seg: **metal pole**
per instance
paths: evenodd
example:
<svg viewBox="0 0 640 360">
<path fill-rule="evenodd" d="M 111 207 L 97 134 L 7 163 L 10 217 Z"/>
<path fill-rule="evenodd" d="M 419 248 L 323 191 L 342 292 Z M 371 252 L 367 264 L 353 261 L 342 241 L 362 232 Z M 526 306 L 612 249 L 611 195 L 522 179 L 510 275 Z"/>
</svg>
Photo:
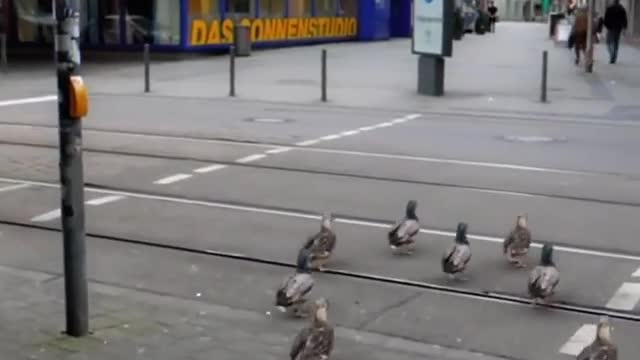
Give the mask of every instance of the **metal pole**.
<svg viewBox="0 0 640 360">
<path fill-rule="evenodd" d="M 585 71 L 589 73 L 593 72 L 593 13 L 594 7 L 593 0 L 588 0 L 588 5 L 587 9 L 588 13 L 587 44 L 586 43 L 585 66 Z"/>
<path fill-rule="evenodd" d="M 541 95 L 540 98 L 542 103 L 547 102 L 547 85 L 548 63 L 548 51 L 544 50 L 546 51 L 543 51 L 542 62 L 542 72 L 541 91 Z"/>
<path fill-rule="evenodd" d="M 327 53 L 326 49 L 322 49 L 321 58 L 321 97 L 323 102 L 327 102 Z"/>
<path fill-rule="evenodd" d="M 65 298 L 67 334 L 76 337 L 88 335 L 88 294 L 86 274 L 86 256 L 84 210 L 84 193 L 82 150 L 82 129 L 80 119 L 72 118 L 70 107 L 71 97 L 70 87 L 71 76 L 76 74 L 81 61 L 78 44 L 79 38 L 79 8 L 78 0 L 56 0 L 56 36 L 55 40 L 59 113 L 60 178 L 61 188 L 61 207 L 64 253 Z"/>
<path fill-rule="evenodd" d="M 235 46 L 231 45 L 230 48 L 230 65 L 229 69 L 230 73 L 229 79 L 230 81 L 229 96 L 234 97 L 236 96 L 235 91 Z"/>
<path fill-rule="evenodd" d="M 3 72 L 7 72 L 8 68 L 7 49 L 7 38 L 5 33 L 0 33 L 0 65 L 2 68 Z"/>
<path fill-rule="evenodd" d="M 145 80 L 145 93 L 151 92 L 150 91 L 150 47 L 148 43 L 144 43 L 144 52 Z"/>
</svg>

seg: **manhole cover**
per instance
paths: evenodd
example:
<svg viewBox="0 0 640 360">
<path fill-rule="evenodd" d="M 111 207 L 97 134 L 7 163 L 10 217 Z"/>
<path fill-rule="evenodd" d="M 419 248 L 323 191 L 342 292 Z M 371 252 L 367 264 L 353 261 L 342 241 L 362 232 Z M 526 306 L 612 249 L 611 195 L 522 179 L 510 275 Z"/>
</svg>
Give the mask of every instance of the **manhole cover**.
<svg viewBox="0 0 640 360">
<path fill-rule="evenodd" d="M 244 120 L 249 122 L 266 123 L 281 123 L 290 122 L 294 121 L 292 119 L 274 118 L 270 118 L 264 117 L 266 118 L 259 117 L 255 117 L 257 118 L 249 118 Z"/>
<path fill-rule="evenodd" d="M 567 138 L 563 137 L 561 138 L 557 138 L 542 136 L 501 136 L 500 138 L 507 141 L 511 142 L 532 143 L 547 143 L 566 142 Z"/>
</svg>

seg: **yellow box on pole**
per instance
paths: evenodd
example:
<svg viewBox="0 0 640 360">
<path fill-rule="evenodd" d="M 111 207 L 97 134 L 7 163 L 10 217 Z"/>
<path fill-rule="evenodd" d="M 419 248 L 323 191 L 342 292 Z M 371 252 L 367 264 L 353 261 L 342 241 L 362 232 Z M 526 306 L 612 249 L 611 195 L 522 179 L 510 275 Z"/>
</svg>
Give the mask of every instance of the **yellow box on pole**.
<svg viewBox="0 0 640 360">
<path fill-rule="evenodd" d="M 85 117 L 88 113 L 88 108 L 89 102 L 87 89 L 81 76 L 72 76 L 70 79 L 70 114 L 73 118 L 78 119 Z"/>
</svg>

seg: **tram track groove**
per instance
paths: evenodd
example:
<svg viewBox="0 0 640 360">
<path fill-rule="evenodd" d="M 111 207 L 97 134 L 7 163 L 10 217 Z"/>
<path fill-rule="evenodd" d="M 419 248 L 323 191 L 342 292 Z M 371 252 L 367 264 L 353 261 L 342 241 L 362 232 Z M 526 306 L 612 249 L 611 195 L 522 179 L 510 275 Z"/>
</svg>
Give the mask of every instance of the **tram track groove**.
<svg viewBox="0 0 640 360">
<path fill-rule="evenodd" d="M 520 296 L 492 291 L 466 289 L 413 280 L 385 276 L 381 275 L 329 268 L 323 274 L 374 282 L 413 288 L 433 293 L 442 294 L 513 305 L 531 306 L 530 299 Z M 236 253 L 207 249 L 202 249 L 136 239 L 86 232 L 87 237 L 133 245 L 144 246 L 167 250 L 203 255 L 280 267 L 296 268 L 295 262 L 288 262 Z M 594 316 L 607 316 L 616 319 L 634 322 L 640 322 L 640 314 L 631 311 L 617 310 L 611 310 L 604 307 L 578 305 L 565 302 L 552 302 L 552 303 L 539 306 L 562 312 Z M 62 229 L 49 226 L 31 224 L 20 222 L 0 220 L 0 224 L 10 226 L 52 232 L 61 233 Z"/>
<path fill-rule="evenodd" d="M 91 154 L 108 155 L 128 157 L 135 157 L 173 161 L 187 161 L 208 164 L 214 164 L 254 169 L 269 170 L 316 175 L 332 176 L 355 179 L 415 185 L 429 186 L 467 191 L 474 191 L 499 194 L 562 200 L 638 208 L 640 207 L 640 201 L 627 201 L 611 200 L 582 196 L 577 196 L 545 192 L 523 191 L 511 190 L 503 188 L 456 184 L 444 182 L 405 179 L 393 177 L 378 176 L 345 172 L 308 169 L 297 167 L 263 165 L 253 162 L 241 162 L 230 160 L 222 161 L 203 157 L 149 154 L 142 152 L 137 152 L 113 150 L 105 150 L 85 148 L 85 152 Z M 0 140 L 0 145 L 40 148 L 53 150 L 58 148 L 57 146 L 42 144 L 36 144 L 6 141 Z M 591 173 L 586 176 L 609 176 L 622 177 L 622 175 L 615 175 L 600 173 Z M 625 180 L 636 181 L 640 180 L 633 177 L 624 175 Z M 296 146 L 286 145 L 291 148 Z"/>
</svg>

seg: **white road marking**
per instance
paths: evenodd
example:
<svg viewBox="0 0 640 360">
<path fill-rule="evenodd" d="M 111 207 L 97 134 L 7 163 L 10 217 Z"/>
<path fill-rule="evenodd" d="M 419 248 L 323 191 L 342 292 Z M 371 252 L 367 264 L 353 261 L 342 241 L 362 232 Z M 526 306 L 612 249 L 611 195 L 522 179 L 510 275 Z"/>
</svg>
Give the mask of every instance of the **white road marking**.
<svg viewBox="0 0 640 360">
<path fill-rule="evenodd" d="M 55 95 L 51 95 L 47 96 L 35 97 L 8 100 L 0 101 L 0 107 L 4 107 L 9 106 L 26 104 L 37 103 L 57 100 L 57 96 Z"/>
<path fill-rule="evenodd" d="M 376 127 L 372 126 L 367 126 L 359 128 L 360 131 L 369 131 L 374 129 Z"/>
<path fill-rule="evenodd" d="M 199 173 L 207 173 L 226 168 L 229 165 L 219 164 L 216 164 L 212 165 L 200 168 L 194 170 L 194 172 Z"/>
<path fill-rule="evenodd" d="M 182 204 L 202 206 L 209 207 L 242 211 L 307 219 L 320 220 L 320 216 L 291 211 L 275 210 L 250 206 L 246 206 L 227 204 L 218 202 L 200 201 L 167 196 L 150 195 L 124 191 L 99 189 L 87 187 L 84 189 L 89 192 L 118 195 L 134 198 L 163 201 Z M 633 261 L 640 261 L 640 256 L 630 255 L 604 251 L 591 250 L 567 246 L 562 246 L 558 245 L 553 248 L 558 251 L 562 251 L 570 253 Z M 384 223 L 337 218 L 336 222 L 361 226 L 381 228 L 388 228 L 392 225 Z M 28 184 L 34 186 L 53 188 L 60 188 L 57 184 L 35 181 L 0 178 L 0 182 L 20 184 Z M 469 234 L 467 236 L 471 239 L 502 244 L 504 238 Z M 452 238 L 456 236 L 454 232 L 422 228 L 420 232 L 426 234 L 443 236 Z M 531 247 L 541 248 L 543 244 L 537 243 L 532 243 Z"/>
<path fill-rule="evenodd" d="M 350 136 L 355 135 L 361 132 L 358 130 L 352 130 L 350 131 L 345 131 L 340 134 L 343 136 Z"/>
<path fill-rule="evenodd" d="M 306 146 L 315 144 L 319 142 L 321 140 L 315 139 L 311 139 L 313 140 L 308 140 L 296 143 L 295 145 L 300 146 Z"/>
<path fill-rule="evenodd" d="M 0 187 L 0 192 L 7 192 L 16 190 L 29 187 L 32 185 L 26 184 L 18 184 L 16 185 L 12 185 L 4 187 Z"/>
<path fill-rule="evenodd" d="M 161 185 L 165 185 L 173 183 L 190 178 L 193 175 L 189 174 L 178 174 L 167 177 L 154 181 L 154 184 Z"/>
<path fill-rule="evenodd" d="M 404 117 L 408 119 L 411 120 L 412 120 L 422 117 L 422 114 L 410 114 Z"/>
<path fill-rule="evenodd" d="M 383 122 L 385 123 L 378 124 L 373 127 L 377 128 L 381 128 L 393 126 L 394 125 L 390 122 Z"/>
<path fill-rule="evenodd" d="M 277 154 L 287 152 L 291 150 L 293 150 L 293 148 L 289 147 L 279 147 L 281 148 L 272 149 L 265 152 L 265 153 L 270 154 Z"/>
<path fill-rule="evenodd" d="M 264 154 L 254 154 L 235 160 L 235 162 L 240 163 L 247 163 L 255 161 L 266 157 L 268 155 Z"/>
<path fill-rule="evenodd" d="M 325 141 L 337 139 L 341 137 L 341 135 L 337 134 L 332 134 L 334 135 L 329 135 L 321 137 L 320 139 Z"/>
<path fill-rule="evenodd" d="M 512 164 L 486 162 L 449 159 L 429 157 L 413 156 L 366 152 L 317 148 L 306 148 L 300 150 L 312 152 L 331 153 L 342 155 L 349 155 L 390 159 L 397 160 L 405 160 L 427 162 L 450 164 L 494 168 L 499 168 L 515 170 L 553 173 L 564 174 L 575 174 L 590 175 L 594 173 L 570 170 L 557 169 L 551 168 L 535 167 Z"/>
<path fill-rule="evenodd" d="M 47 222 L 60 217 L 61 215 L 61 211 L 60 209 L 56 209 L 40 215 L 34 217 L 29 221 L 34 222 Z"/>
<path fill-rule="evenodd" d="M 640 277 L 640 268 L 638 268 L 632 275 L 632 277 Z"/>
<path fill-rule="evenodd" d="M 107 196 L 90 200 L 85 203 L 89 205 L 97 206 L 117 201 L 125 198 L 125 196 L 119 195 L 109 195 L 111 196 Z"/>
<path fill-rule="evenodd" d="M 392 120 L 391 123 L 396 124 L 403 123 L 409 121 L 409 119 L 407 118 L 399 118 Z"/>
<path fill-rule="evenodd" d="M 607 304 L 606 307 L 621 310 L 633 310 L 640 299 L 640 283 L 623 283 L 621 287 L 617 291 Z"/>
<path fill-rule="evenodd" d="M 577 356 L 581 351 L 595 339 L 596 332 L 597 326 L 593 324 L 585 324 L 580 327 L 568 341 L 560 348 L 559 352 L 565 354 L 573 356 Z"/>
</svg>

